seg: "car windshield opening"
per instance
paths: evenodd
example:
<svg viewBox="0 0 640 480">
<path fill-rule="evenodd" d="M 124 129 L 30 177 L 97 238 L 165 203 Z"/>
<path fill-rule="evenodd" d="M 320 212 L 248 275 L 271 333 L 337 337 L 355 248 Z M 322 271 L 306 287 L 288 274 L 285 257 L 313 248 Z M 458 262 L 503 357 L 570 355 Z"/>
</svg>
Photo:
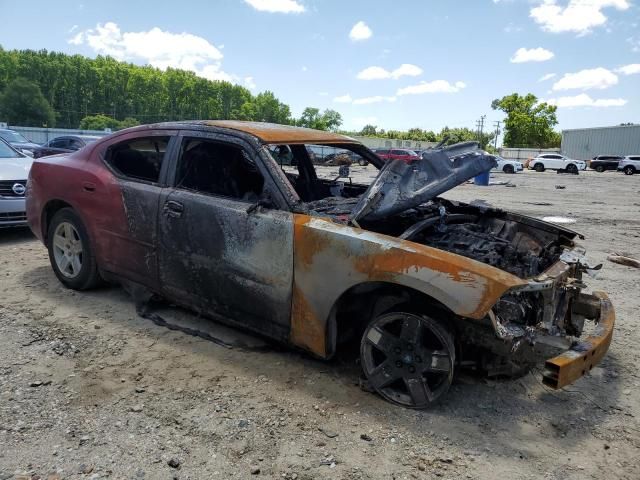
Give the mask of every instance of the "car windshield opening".
<svg viewBox="0 0 640 480">
<path fill-rule="evenodd" d="M 269 145 L 267 149 L 274 161 L 280 165 L 291 185 L 302 201 L 306 203 L 308 208 L 318 211 L 327 209 L 334 211 L 333 207 L 347 210 L 356 203 L 361 194 L 367 189 L 368 185 L 363 183 L 357 183 L 351 175 L 341 176 L 339 172 L 346 173 L 345 167 L 352 169 L 359 169 L 358 178 L 362 178 L 362 173 L 366 173 L 373 179 L 384 162 L 365 147 L 359 144 L 346 144 L 291 144 Z"/>
</svg>

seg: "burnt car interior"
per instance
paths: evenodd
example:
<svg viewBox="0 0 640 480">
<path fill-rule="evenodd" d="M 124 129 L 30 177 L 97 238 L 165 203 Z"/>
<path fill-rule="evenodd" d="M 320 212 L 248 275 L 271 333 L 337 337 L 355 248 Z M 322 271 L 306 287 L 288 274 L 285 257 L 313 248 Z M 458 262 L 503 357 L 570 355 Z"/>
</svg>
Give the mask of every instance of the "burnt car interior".
<svg viewBox="0 0 640 480">
<path fill-rule="evenodd" d="M 347 198 L 347 204 L 354 205 L 360 195 L 366 191 L 367 186 L 353 183 L 350 178 L 339 180 L 322 179 L 318 177 L 312 159 L 319 156 L 313 151 L 319 148 L 325 148 L 332 152 L 328 156 L 347 151 L 364 158 L 374 165 L 381 166 L 383 162 L 373 154 L 359 145 L 346 144 L 314 145 L 293 144 L 289 145 L 280 145 L 271 153 L 275 161 L 283 167 L 286 163 L 282 159 L 288 157 L 282 153 L 285 149 L 290 151 L 290 164 L 297 171 L 293 172 L 289 169 L 283 169 L 289 181 L 302 201 L 313 205 L 316 201 L 321 203 L 317 206 L 321 209 L 325 207 L 325 203 L 333 203 L 329 199 L 334 198 L 334 202 L 344 203 Z"/>
<path fill-rule="evenodd" d="M 264 178 L 253 161 L 248 156 L 244 150 L 238 146 L 197 138 L 185 138 L 182 144 L 176 174 L 176 187 L 213 195 L 219 195 L 253 202 L 258 200 L 263 190 L 264 184 Z"/>
<path fill-rule="evenodd" d="M 157 183 L 159 179 L 162 164 L 169 141 L 169 137 L 153 137 L 139 138 L 119 143 L 109 148 L 106 154 L 106 161 L 118 174 L 132 178 Z"/>
</svg>

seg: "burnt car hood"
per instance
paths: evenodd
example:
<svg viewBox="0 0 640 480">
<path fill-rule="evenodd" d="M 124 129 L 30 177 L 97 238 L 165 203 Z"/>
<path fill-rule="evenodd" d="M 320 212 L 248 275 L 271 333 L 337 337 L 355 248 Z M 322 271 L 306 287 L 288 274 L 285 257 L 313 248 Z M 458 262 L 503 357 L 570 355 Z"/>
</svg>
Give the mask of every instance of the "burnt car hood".
<svg viewBox="0 0 640 480">
<path fill-rule="evenodd" d="M 399 160 L 387 162 L 367 190 L 360 198 L 351 215 L 351 221 L 368 220 L 379 220 L 420 205 L 482 173 L 487 172 L 497 165 L 496 157 L 488 154 L 478 148 L 477 142 L 467 142 L 424 152 L 420 160 L 410 163 Z"/>
</svg>

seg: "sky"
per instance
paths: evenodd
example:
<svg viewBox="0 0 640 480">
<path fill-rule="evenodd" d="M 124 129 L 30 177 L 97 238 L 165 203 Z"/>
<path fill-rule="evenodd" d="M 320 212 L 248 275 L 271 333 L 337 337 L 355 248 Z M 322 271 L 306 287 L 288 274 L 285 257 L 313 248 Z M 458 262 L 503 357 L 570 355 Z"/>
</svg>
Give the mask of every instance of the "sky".
<svg viewBox="0 0 640 480">
<path fill-rule="evenodd" d="M 305 107 L 332 108 L 343 114 L 343 129 L 356 130 L 369 123 L 382 128 L 405 130 L 414 127 L 439 131 L 443 126 L 476 128 L 476 122 L 484 115 L 485 129 L 492 129 L 505 115 L 491 109 L 491 100 L 513 93 L 534 93 L 540 100 L 558 105 L 558 129 L 606 126 L 640 121 L 640 0 L 395 0 L 302 0 L 132 1 L 0 0 L 4 20 L 0 33 L 0 45 L 6 49 L 44 49 L 94 57 L 100 54 L 142 65 L 184 68 L 210 79 L 225 79 L 245 86 L 255 93 L 270 90 L 298 116 Z"/>
</svg>

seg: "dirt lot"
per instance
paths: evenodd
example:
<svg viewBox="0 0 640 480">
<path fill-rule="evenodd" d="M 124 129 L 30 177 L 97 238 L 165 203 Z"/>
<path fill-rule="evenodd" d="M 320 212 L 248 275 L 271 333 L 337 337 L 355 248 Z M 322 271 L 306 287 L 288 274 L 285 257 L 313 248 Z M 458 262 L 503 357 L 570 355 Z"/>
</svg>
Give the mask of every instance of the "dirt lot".
<svg viewBox="0 0 640 480">
<path fill-rule="evenodd" d="M 541 385 L 539 371 L 513 381 L 491 381 L 467 375 L 459 376 L 444 403 L 428 411 L 412 411 L 391 405 L 357 387 L 358 366 L 342 360 L 325 363 L 275 346 L 260 351 L 226 348 L 209 341 L 160 327 L 136 315 L 134 304 L 119 287 L 77 294 L 60 286 L 49 265 L 45 248 L 26 231 L 0 232 L 0 480 L 11 478 L 112 478 L 127 479 L 276 478 L 395 479 L 414 478 L 529 479 L 640 478 L 640 400 L 638 311 L 640 307 L 640 271 L 608 262 L 605 257 L 614 250 L 640 256 L 640 176 L 588 173 L 577 176 L 527 172 L 516 175 L 495 175 L 495 180 L 511 180 L 517 187 L 463 185 L 444 196 L 460 200 L 483 199 L 492 204 L 537 217 L 559 215 L 577 219 L 574 228 L 584 234 L 591 260 L 605 265 L 598 278 L 587 280 L 591 288 L 608 291 L 617 310 L 617 325 L 611 350 L 599 368 L 564 391 L 552 392 Z M 359 175 L 371 175 L 373 168 L 355 167 Z"/>
</svg>

